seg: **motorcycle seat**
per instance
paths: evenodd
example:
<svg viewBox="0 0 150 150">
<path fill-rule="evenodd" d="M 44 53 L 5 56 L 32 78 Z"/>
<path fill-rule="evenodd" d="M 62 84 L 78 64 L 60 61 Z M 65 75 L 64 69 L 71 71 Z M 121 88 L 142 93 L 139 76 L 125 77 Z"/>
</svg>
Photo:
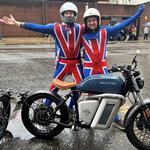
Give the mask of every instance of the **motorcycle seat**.
<svg viewBox="0 0 150 150">
<path fill-rule="evenodd" d="M 54 85 L 58 88 L 62 90 L 66 90 L 76 86 L 78 84 L 74 82 L 68 82 L 57 79 L 54 79 L 53 82 Z"/>
</svg>

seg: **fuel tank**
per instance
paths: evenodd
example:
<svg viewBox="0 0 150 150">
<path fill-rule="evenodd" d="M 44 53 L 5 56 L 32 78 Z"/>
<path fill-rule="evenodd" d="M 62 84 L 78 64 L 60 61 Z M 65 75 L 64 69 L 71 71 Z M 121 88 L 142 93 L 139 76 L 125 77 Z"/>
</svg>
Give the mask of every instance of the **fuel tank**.
<svg viewBox="0 0 150 150">
<path fill-rule="evenodd" d="M 124 86 L 124 84 L 125 84 L 123 79 L 119 76 L 114 75 L 110 74 L 107 75 L 92 75 L 86 78 L 80 82 L 81 83 L 76 86 L 76 89 L 86 93 L 97 93 L 101 94 L 106 93 L 119 94 L 123 93 L 121 92 Z"/>
</svg>

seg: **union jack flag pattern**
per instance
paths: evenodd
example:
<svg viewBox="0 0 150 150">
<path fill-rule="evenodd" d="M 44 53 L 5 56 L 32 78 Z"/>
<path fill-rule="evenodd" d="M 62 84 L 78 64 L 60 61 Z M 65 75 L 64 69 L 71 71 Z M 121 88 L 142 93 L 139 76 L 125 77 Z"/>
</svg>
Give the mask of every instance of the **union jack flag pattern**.
<svg viewBox="0 0 150 150">
<path fill-rule="evenodd" d="M 66 24 L 56 24 L 54 28 L 54 33 L 57 44 L 56 55 L 57 64 L 56 66 L 56 70 L 54 74 L 54 78 L 57 78 L 61 80 L 64 80 L 66 76 L 71 75 L 76 83 L 78 83 L 82 80 L 83 76 L 83 70 L 81 60 L 80 48 L 81 44 L 81 40 L 84 28 L 84 27 L 78 24 L 76 24 L 73 26 L 68 27 Z M 53 84 L 52 84 L 50 88 L 50 92 L 51 91 L 57 90 Z"/>
<path fill-rule="evenodd" d="M 50 35 L 54 38 L 55 42 L 56 58 L 56 70 L 54 73 L 54 78 L 65 79 L 66 76 L 68 75 L 72 75 L 75 82 L 79 83 L 81 80 L 83 76 L 82 64 L 80 60 L 81 58 L 80 50 L 81 42 L 82 35 L 84 30 L 84 26 L 79 24 L 75 23 L 72 25 L 68 25 L 64 23 L 58 24 L 60 23 L 55 23 L 44 25 L 37 24 L 31 23 L 25 23 L 23 26 L 23 28 L 38 32 L 42 32 L 41 33 Z M 50 88 L 50 90 L 54 90 L 54 86 L 53 84 Z"/>
<path fill-rule="evenodd" d="M 86 33 L 82 38 L 82 44 L 84 48 L 83 57 L 84 61 L 83 65 L 84 69 L 84 77 L 86 77 L 93 74 L 105 74 L 109 73 L 107 71 L 106 52 L 106 48 L 107 36 L 107 31 L 105 29 L 101 29 L 97 34 L 96 38 L 90 39 L 87 36 L 86 38 Z"/>
</svg>

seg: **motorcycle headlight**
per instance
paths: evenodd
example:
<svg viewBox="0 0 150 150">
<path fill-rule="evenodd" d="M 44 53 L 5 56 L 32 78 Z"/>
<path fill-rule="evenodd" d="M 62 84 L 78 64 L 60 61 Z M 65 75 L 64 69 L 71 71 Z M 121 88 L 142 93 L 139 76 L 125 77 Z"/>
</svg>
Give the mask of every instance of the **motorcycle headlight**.
<svg viewBox="0 0 150 150">
<path fill-rule="evenodd" d="M 141 89 L 144 87 L 144 79 L 140 77 L 139 77 L 137 78 L 136 79 L 137 84 L 140 90 Z"/>
</svg>

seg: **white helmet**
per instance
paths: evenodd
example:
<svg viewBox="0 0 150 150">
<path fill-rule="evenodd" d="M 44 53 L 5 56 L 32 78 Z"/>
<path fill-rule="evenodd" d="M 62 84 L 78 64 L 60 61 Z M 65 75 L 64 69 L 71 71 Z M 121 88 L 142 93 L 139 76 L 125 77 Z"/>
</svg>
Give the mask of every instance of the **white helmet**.
<svg viewBox="0 0 150 150">
<path fill-rule="evenodd" d="M 86 24 L 86 19 L 89 17 L 96 16 L 98 19 L 99 25 L 101 22 L 101 17 L 100 13 L 97 9 L 93 8 L 90 8 L 86 10 L 83 16 L 84 21 Z"/>
<path fill-rule="evenodd" d="M 76 5 L 71 2 L 67 2 L 63 4 L 60 8 L 60 15 L 63 22 L 68 23 L 74 23 L 76 20 L 78 12 L 78 9 Z M 67 11 L 73 11 L 74 12 L 74 16 L 72 17 L 64 17 L 64 12 Z"/>
</svg>

